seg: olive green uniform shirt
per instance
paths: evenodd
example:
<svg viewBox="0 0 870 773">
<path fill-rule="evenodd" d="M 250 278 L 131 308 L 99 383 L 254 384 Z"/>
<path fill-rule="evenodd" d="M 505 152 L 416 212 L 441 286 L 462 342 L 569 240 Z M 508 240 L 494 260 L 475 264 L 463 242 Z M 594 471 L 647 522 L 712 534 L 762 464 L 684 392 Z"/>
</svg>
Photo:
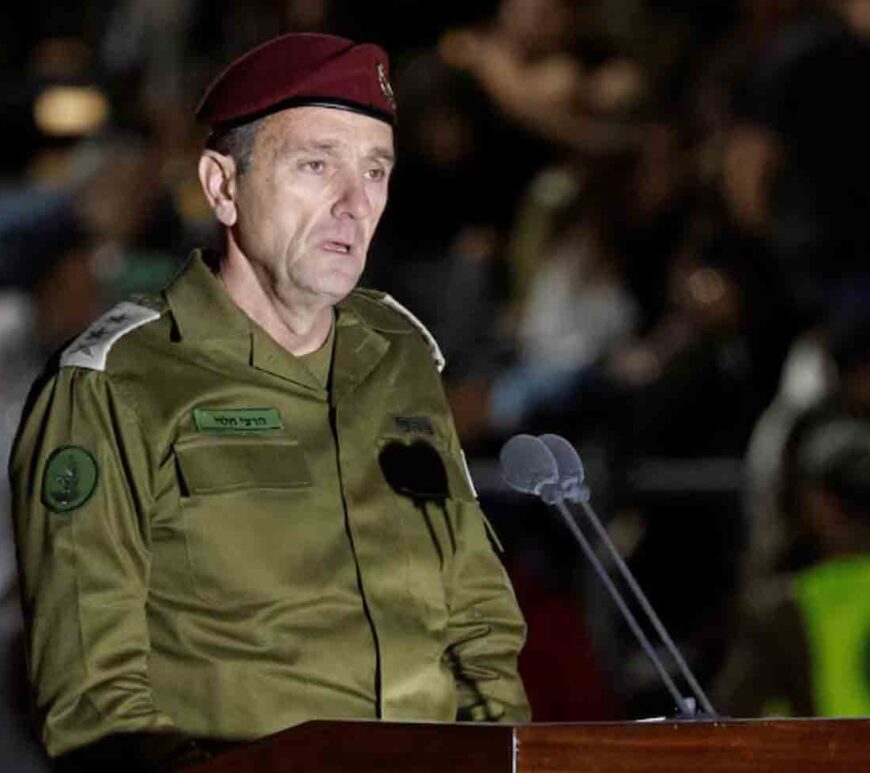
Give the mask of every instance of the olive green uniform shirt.
<svg viewBox="0 0 870 773">
<path fill-rule="evenodd" d="M 495 553 L 469 481 L 430 347 L 416 326 L 375 292 L 358 290 L 337 306 L 330 390 L 234 305 L 197 254 L 161 298 L 121 303 L 72 343 L 31 405 L 19 433 L 10 467 L 31 675 L 44 743 L 54 756 L 112 733 L 176 730 L 198 737 L 252 739 L 312 718 L 380 718 L 388 720 L 453 720 L 464 708 L 480 719 L 528 719 L 528 708 L 515 663 L 526 631 L 509 582 Z M 388 487 L 377 457 L 385 443 L 431 443 L 445 465 L 450 494 L 443 512 L 432 504 L 421 509 Z"/>
</svg>

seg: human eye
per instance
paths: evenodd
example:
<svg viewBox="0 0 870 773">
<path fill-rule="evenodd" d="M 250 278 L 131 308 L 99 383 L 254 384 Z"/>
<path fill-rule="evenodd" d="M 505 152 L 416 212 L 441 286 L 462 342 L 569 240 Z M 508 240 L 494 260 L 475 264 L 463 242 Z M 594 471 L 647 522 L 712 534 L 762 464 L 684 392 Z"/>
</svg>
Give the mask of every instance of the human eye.
<svg viewBox="0 0 870 773">
<path fill-rule="evenodd" d="M 307 159 L 300 162 L 299 167 L 300 169 L 317 174 L 323 173 L 326 169 L 326 162 L 321 159 Z"/>
<path fill-rule="evenodd" d="M 383 167 L 377 166 L 370 169 L 366 171 L 366 177 L 370 180 L 376 182 L 380 182 L 385 180 L 387 176 L 387 172 Z"/>
</svg>

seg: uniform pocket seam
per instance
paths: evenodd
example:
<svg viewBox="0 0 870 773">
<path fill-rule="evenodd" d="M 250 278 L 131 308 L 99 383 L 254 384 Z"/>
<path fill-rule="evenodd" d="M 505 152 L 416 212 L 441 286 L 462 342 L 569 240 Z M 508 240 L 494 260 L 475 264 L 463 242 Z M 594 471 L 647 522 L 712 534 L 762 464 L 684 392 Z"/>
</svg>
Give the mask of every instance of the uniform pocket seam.
<svg viewBox="0 0 870 773">
<path fill-rule="evenodd" d="M 222 438 L 196 439 L 176 442 L 173 448 L 185 496 L 212 495 L 255 489 L 265 491 L 279 491 L 306 488 L 313 484 L 302 446 L 293 439 L 237 438 Z"/>
</svg>

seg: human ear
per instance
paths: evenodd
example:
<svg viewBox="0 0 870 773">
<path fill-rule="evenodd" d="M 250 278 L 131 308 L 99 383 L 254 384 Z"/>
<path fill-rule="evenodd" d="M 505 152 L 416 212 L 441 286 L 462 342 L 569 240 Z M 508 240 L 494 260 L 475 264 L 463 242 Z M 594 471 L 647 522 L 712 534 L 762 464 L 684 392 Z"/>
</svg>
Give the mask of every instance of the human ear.
<svg viewBox="0 0 870 773">
<path fill-rule="evenodd" d="M 220 223 L 227 227 L 231 227 L 237 222 L 237 210 L 235 200 L 236 184 L 236 167 L 234 159 L 230 156 L 221 154 L 207 148 L 202 154 L 199 161 L 198 171 L 200 182 L 207 200 Z"/>
</svg>

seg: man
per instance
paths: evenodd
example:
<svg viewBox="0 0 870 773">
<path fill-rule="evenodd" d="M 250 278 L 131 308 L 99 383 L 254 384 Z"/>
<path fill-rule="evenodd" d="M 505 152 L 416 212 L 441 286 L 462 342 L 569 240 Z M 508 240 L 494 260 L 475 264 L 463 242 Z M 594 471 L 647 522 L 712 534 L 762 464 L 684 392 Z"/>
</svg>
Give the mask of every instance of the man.
<svg viewBox="0 0 870 773">
<path fill-rule="evenodd" d="M 823 12 L 800 14 L 773 35 L 735 91 L 732 108 L 734 113 L 726 144 L 724 192 L 741 228 L 763 239 L 803 326 L 817 324 L 830 298 L 864 269 L 870 242 L 865 222 L 870 205 L 870 155 L 866 143 L 870 122 L 860 108 L 860 96 L 870 75 L 870 2 L 866 0 L 827 0 L 821 3 L 803 3 Z"/>
<path fill-rule="evenodd" d="M 515 665 L 525 627 L 473 494 L 433 359 L 438 349 L 412 317 L 386 296 L 354 288 L 384 206 L 392 167 L 395 108 L 382 49 L 322 35 L 288 35 L 268 42 L 235 61 L 208 89 L 197 113 L 213 130 L 198 167 L 204 192 L 227 237 L 222 256 L 196 254 L 161 298 L 121 303 L 66 348 L 21 427 L 10 469 L 36 707 L 48 753 L 85 768 L 92 761 L 137 760 L 158 770 L 198 759 L 210 740 L 247 741 L 314 717 L 449 720 L 458 718 L 524 720 L 529 712 Z"/>
</svg>

